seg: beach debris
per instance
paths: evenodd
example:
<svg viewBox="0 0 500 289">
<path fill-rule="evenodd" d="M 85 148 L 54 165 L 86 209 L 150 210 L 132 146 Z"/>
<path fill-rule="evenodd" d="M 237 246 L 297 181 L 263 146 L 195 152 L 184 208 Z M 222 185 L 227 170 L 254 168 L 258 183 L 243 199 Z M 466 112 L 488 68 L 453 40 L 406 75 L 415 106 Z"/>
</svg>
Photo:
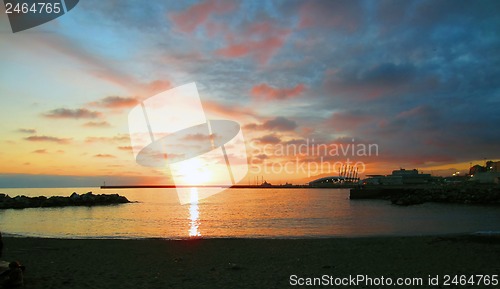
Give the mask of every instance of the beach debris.
<svg viewBox="0 0 500 289">
<path fill-rule="evenodd" d="M 231 263 L 231 261 L 228 265 L 228 269 L 233 270 L 239 270 L 243 268 L 241 267 L 237 264 L 235 263 Z"/>
</svg>

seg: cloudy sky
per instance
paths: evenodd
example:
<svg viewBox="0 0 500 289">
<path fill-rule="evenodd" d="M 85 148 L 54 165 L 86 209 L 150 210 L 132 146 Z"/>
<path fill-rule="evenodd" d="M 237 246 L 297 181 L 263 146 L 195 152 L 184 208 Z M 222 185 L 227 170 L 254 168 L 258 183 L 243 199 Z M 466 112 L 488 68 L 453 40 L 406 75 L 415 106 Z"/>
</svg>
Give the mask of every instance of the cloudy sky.
<svg viewBox="0 0 500 289">
<path fill-rule="evenodd" d="M 46 186 L 99 185 L 105 180 L 112 184 L 171 183 L 170 176 L 163 171 L 136 165 L 129 138 L 127 114 L 138 102 L 168 89 L 195 81 L 207 116 L 212 119 L 231 119 L 241 124 L 251 169 L 242 183 L 254 182 L 256 176 L 262 176 L 273 183 L 300 182 L 318 175 L 338 174 L 338 169 L 326 165 L 350 161 L 362 163 L 364 174 L 387 173 L 401 167 L 442 175 L 469 168 L 469 163 L 482 163 L 485 159 L 500 159 L 500 28 L 500 5 L 498 1 L 203 1 L 103 1 L 83 0 L 72 10 L 58 19 L 26 31 L 13 34 L 3 6 L 0 17 L 0 149 L 0 186 Z M 378 150 L 370 155 L 303 152 L 280 154 L 275 148 L 305 145 L 311 148 L 313 143 L 344 148 L 349 146 L 376 145 Z M 313 171 L 304 171 L 304 164 Z"/>
</svg>

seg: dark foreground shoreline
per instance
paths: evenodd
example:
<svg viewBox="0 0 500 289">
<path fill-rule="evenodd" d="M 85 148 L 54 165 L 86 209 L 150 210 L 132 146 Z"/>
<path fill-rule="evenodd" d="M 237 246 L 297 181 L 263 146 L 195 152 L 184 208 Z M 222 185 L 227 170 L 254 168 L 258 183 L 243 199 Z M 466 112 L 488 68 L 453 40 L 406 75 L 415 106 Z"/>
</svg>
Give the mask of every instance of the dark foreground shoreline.
<svg viewBox="0 0 500 289">
<path fill-rule="evenodd" d="M 26 265 L 25 288 L 304 288 L 304 286 L 290 286 L 290 275 L 301 277 L 320 277 L 324 275 L 343 277 L 360 274 L 375 277 L 422 277 L 427 283 L 428 275 L 468 275 L 479 274 L 500 275 L 500 236 L 468 236 L 386 237 L 311 239 L 216 239 L 166 240 L 152 239 L 130 240 L 22 238 L 4 237 L 5 248 L 2 260 L 18 260 Z M 418 286 L 414 288 L 498 288 L 496 286 Z M 308 288 L 385 288 L 378 286 L 367 287 L 359 286 L 308 286 Z M 400 288 L 413 288 L 408 285 Z"/>
</svg>

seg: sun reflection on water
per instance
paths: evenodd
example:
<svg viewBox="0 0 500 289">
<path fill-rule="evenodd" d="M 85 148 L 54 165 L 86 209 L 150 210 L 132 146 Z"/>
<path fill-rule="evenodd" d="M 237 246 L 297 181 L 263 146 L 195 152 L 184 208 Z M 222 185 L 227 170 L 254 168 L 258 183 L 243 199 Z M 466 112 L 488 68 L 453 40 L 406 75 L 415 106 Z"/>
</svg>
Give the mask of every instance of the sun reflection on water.
<svg viewBox="0 0 500 289">
<path fill-rule="evenodd" d="M 201 235 L 198 229 L 200 223 L 199 218 L 198 197 L 198 189 L 196 188 L 191 188 L 190 195 L 190 209 L 189 207 L 190 215 L 190 223 L 189 236 L 192 237 L 200 237 Z"/>
</svg>

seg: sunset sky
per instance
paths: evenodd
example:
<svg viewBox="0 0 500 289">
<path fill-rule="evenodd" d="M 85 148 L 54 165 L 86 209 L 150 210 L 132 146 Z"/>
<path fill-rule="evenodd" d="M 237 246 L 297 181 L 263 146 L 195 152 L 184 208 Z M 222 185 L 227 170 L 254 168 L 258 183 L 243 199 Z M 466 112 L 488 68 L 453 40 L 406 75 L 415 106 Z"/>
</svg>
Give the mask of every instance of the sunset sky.
<svg viewBox="0 0 500 289">
<path fill-rule="evenodd" d="M 171 183 L 170 176 L 163 171 L 138 165 L 132 153 L 128 127 L 128 113 L 138 102 L 168 89 L 195 81 L 208 119 L 230 119 L 241 124 L 250 164 L 249 173 L 242 183 L 252 183 L 258 175 L 273 183 L 300 183 L 320 175 L 337 175 L 338 171 L 301 172 L 295 165 L 352 161 L 365 163 L 365 174 L 386 174 L 401 167 L 441 175 L 468 168 L 470 163 L 483 163 L 485 159 L 500 160 L 500 2 L 496 1 L 208 1 L 105 1 L 83 0 L 73 9 L 58 19 L 25 31 L 13 34 L 3 6 L 0 16 L 0 187 L 21 186 L 96 186 L 106 184 Z M 377 144 L 379 154 L 370 156 L 318 155 L 309 154 L 285 155 L 275 154 L 274 147 L 311 143 L 332 145 Z M 287 172 L 266 170 L 286 163 L 295 163 Z"/>
</svg>

